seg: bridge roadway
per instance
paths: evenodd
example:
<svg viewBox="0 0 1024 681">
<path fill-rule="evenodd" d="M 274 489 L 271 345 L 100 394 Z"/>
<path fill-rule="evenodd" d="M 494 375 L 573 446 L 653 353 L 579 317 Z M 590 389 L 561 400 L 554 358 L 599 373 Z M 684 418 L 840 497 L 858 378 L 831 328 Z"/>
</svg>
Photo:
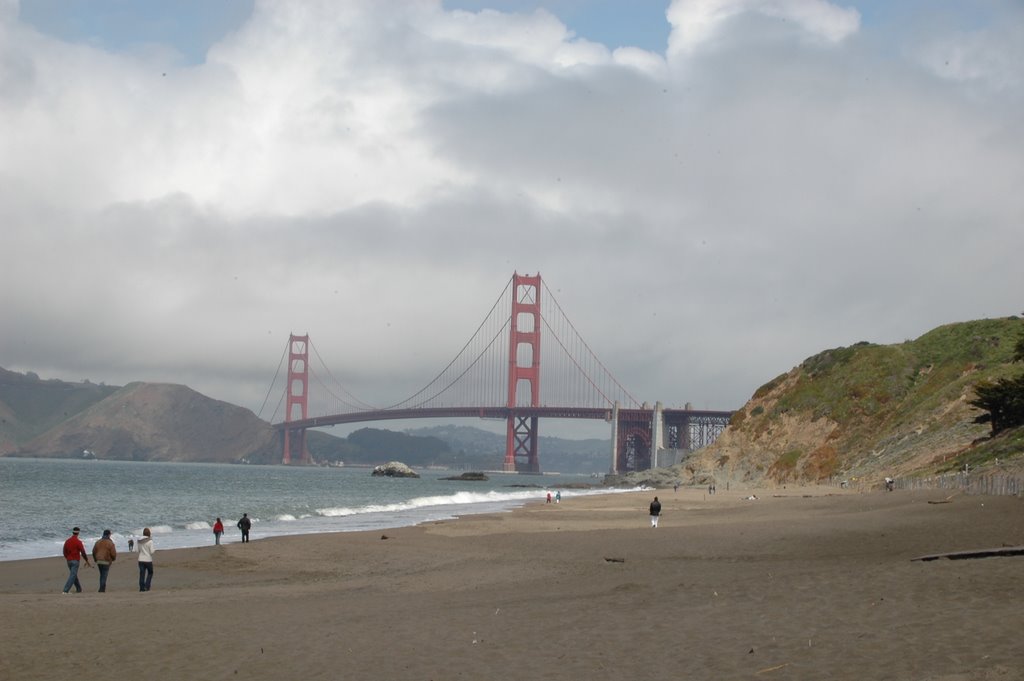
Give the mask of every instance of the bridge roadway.
<svg viewBox="0 0 1024 681">
<path fill-rule="evenodd" d="M 539 407 L 522 406 L 513 408 L 505 407 L 448 407 L 370 410 L 309 418 L 273 424 L 274 429 L 289 430 L 323 427 L 341 424 L 388 420 L 454 418 L 506 419 L 510 416 L 570 419 L 582 419 L 611 421 L 613 410 L 609 408 L 565 407 Z M 668 423 L 681 418 L 708 419 L 727 418 L 732 412 L 662 408 L 663 417 Z M 619 420 L 639 421 L 652 419 L 654 408 L 619 408 Z"/>
</svg>

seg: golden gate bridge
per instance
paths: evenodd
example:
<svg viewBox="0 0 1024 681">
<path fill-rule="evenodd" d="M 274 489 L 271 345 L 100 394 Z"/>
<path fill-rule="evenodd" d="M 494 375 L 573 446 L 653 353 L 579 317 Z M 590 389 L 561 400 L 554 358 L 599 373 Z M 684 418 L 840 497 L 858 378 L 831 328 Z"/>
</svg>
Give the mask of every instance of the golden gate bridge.
<svg viewBox="0 0 1024 681">
<path fill-rule="evenodd" d="M 727 425 L 732 412 L 666 408 L 639 402 L 609 371 L 582 338 L 539 275 L 513 275 L 479 327 L 454 358 L 428 384 L 409 397 L 388 406 L 373 406 L 351 394 L 330 372 L 308 335 L 291 335 L 268 396 L 279 392 L 282 396 L 271 421 L 281 434 L 282 463 L 313 463 L 306 445 L 306 430 L 340 424 L 416 418 L 466 418 L 501 419 L 507 422 L 503 469 L 508 472 L 541 473 L 538 445 L 539 421 L 544 418 L 605 420 L 611 427 L 610 471 L 627 472 L 676 463 L 676 457 L 712 443 Z M 311 350 L 320 370 L 311 367 Z M 282 402 L 284 407 L 280 422 L 276 421 Z M 278 387 L 283 372 L 284 388 Z"/>
</svg>

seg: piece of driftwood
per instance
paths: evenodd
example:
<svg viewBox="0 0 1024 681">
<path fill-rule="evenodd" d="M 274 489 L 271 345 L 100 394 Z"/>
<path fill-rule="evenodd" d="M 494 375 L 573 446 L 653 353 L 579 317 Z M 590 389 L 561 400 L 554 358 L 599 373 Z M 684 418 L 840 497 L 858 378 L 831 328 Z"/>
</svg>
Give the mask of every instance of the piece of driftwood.
<svg viewBox="0 0 1024 681">
<path fill-rule="evenodd" d="M 910 561 L 931 561 L 943 558 L 951 560 L 970 559 L 993 557 L 1004 557 L 1024 555 L 1024 546 L 1011 546 L 986 549 L 965 551 L 927 555 L 914 558 Z"/>
<path fill-rule="evenodd" d="M 789 665 L 791 663 L 785 663 L 770 667 L 759 670 L 755 673 L 759 675 L 764 673 L 781 669 Z"/>
</svg>

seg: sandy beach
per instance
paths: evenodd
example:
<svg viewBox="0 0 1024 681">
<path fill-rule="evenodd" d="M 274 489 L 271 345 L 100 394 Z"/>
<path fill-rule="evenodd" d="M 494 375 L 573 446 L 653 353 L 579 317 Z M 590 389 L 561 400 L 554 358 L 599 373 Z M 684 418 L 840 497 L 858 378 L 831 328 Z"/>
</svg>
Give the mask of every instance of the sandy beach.
<svg viewBox="0 0 1024 681">
<path fill-rule="evenodd" d="M 124 678 L 129 679 L 785 679 L 883 679 L 947 681 L 1024 679 L 1024 556 L 957 560 L 913 561 L 931 554 L 1024 545 L 1024 499 L 954 495 L 944 492 L 868 492 L 793 488 L 750 493 L 685 489 L 606 495 L 535 504 L 516 511 L 379 532 L 280 538 L 158 553 L 152 592 L 138 593 L 135 554 L 122 554 L 112 568 L 107 593 L 97 593 L 97 571 L 83 567 L 83 594 L 60 594 L 67 571 L 62 557 L 0 563 L 0 679 Z M 646 506 L 656 493 L 664 504 L 660 528 L 650 528 Z"/>
</svg>

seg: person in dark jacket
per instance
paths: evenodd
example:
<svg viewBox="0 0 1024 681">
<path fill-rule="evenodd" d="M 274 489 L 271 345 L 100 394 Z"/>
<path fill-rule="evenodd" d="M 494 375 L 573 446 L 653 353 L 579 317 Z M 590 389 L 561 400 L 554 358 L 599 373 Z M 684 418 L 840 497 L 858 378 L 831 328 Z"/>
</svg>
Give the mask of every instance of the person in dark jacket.
<svg viewBox="0 0 1024 681">
<path fill-rule="evenodd" d="M 251 526 L 251 520 L 248 518 L 247 513 L 243 513 L 243 517 L 238 521 L 237 526 L 240 529 L 242 536 L 241 542 L 245 543 L 249 543 L 249 533 Z"/>
<path fill-rule="evenodd" d="M 649 510 L 652 528 L 658 528 L 658 522 L 661 511 L 661 504 L 656 496 L 650 505 Z"/>
</svg>

